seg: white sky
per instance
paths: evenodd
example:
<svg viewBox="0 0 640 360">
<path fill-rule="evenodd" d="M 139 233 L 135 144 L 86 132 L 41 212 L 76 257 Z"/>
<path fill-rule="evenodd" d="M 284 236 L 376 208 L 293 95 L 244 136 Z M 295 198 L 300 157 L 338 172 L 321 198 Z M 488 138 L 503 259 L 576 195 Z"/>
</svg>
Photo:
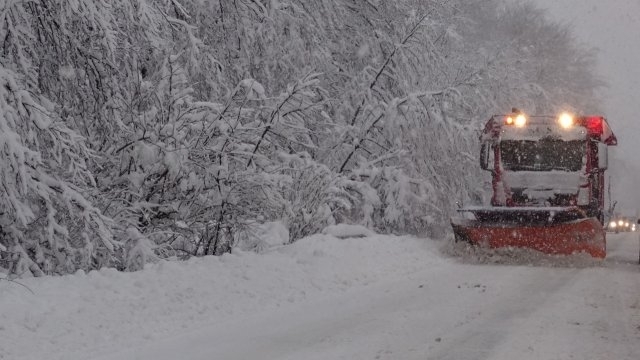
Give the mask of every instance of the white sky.
<svg viewBox="0 0 640 360">
<path fill-rule="evenodd" d="M 619 146 L 611 151 L 609 174 L 611 178 L 613 199 L 618 201 L 617 209 L 633 213 L 640 211 L 640 122 L 638 118 L 640 111 L 640 0 L 530 0 L 548 10 L 552 18 L 562 23 L 570 24 L 575 30 L 576 37 L 588 46 L 599 49 L 598 69 L 603 79 L 610 86 L 603 91 L 604 105 L 604 115 L 608 118 L 619 141 Z"/>
</svg>

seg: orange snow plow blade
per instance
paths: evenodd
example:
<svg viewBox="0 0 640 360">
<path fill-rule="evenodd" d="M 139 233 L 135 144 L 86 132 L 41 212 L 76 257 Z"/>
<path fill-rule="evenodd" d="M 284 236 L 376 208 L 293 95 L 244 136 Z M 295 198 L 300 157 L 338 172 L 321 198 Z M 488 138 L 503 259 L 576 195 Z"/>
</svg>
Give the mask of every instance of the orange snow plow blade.
<svg viewBox="0 0 640 360">
<path fill-rule="evenodd" d="M 586 217 L 579 208 L 496 208 L 492 209 L 472 208 L 459 211 L 472 213 L 476 219 L 455 218 L 451 223 L 457 241 L 465 241 L 475 245 L 484 246 L 491 248 L 516 247 L 533 249 L 546 254 L 557 255 L 569 255 L 584 252 L 595 258 L 606 258 L 606 245 L 605 232 L 598 219 Z"/>
</svg>

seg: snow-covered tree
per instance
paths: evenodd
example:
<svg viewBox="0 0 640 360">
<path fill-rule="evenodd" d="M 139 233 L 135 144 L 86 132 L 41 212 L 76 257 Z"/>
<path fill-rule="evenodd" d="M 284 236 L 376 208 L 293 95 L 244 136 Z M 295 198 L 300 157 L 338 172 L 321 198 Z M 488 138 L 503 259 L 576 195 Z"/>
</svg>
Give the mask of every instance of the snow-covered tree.
<svg viewBox="0 0 640 360">
<path fill-rule="evenodd" d="M 533 112 L 553 112 L 563 107 L 592 110 L 598 105 L 593 91 L 601 84 L 593 72 L 593 53 L 576 42 L 567 28 L 547 21 L 544 12 L 528 4 L 506 5 L 498 0 L 469 1 L 409 0 L 390 1 L 318 0 L 168 0 L 106 1 L 102 0 L 3 2 L 0 104 L 4 112 L 0 120 L 4 153 L 1 163 L 0 266 L 10 263 L 16 272 L 59 273 L 108 265 L 134 271 L 155 258 L 223 254 L 254 232 L 256 223 L 276 221 L 286 224 L 290 243 L 335 222 L 359 223 L 380 231 L 442 235 L 457 200 L 479 202 L 487 181 L 477 166 L 478 132 L 489 116 L 517 107 Z"/>
<path fill-rule="evenodd" d="M 74 271 L 79 268 L 90 269 L 108 263 L 117 244 L 113 239 L 111 222 L 86 196 L 95 183 L 85 161 L 94 156 L 80 135 L 65 125 L 55 112 L 54 105 L 45 98 L 35 95 L 27 84 L 21 83 L 19 75 L 6 68 L 0 68 L 0 107 L 2 111 L 0 118 L 0 146 L 2 153 L 0 160 L 0 201 L 2 208 L 0 215 L 0 244 L 11 264 L 11 271 L 20 274 L 28 271 L 35 275 L 46 273 L 64 273 Z"/>
</svg>

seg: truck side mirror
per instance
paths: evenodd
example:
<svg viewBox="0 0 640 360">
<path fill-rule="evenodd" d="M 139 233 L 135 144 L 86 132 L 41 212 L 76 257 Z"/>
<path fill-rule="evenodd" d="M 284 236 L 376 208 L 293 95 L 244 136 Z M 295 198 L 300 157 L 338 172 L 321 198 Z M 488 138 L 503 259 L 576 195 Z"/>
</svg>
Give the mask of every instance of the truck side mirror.
<svg viewBox="0 0 640 360">
<path fill-rule="evenodd" d="M 493 150 L 490 142 L 484 142 L 481 144 L 480 165 L 483 170 L 492 170 L 489 165 L 492 165 L 493 161 L 493 154 L 492 150 Z"/>
<path fill-rule="evenodd" d="M 605 143 L 598 142 L 598 168 L 601 170 L 606 170 L 608 167 L 608 147 Z"/>
</svg>

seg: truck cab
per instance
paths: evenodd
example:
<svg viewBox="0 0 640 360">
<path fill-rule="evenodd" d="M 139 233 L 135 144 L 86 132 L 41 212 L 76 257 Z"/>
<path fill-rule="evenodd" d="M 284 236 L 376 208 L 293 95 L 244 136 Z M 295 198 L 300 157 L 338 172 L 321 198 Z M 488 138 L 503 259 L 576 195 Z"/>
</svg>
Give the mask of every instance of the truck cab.
<svg viewBox="0 0 640 360">
<path fill-rule="evenodd" d="M 594 217 L 604 224 L 604 173 L 608 166 L 608 146 L 617 144 L 617 140 L 603 116 L 577 116 L 567 113 L 563 113 L 557 116 L 527 116 L 514 108 L 513 114 L 493 116 L 487 123 L 482 134 L 480 164 L 483 169 L 491 171 L 493 193 L 490 205 L 497 207 L 564 207 L 575 206 L 584 210 L 589 217 Z"/>
</svg>

